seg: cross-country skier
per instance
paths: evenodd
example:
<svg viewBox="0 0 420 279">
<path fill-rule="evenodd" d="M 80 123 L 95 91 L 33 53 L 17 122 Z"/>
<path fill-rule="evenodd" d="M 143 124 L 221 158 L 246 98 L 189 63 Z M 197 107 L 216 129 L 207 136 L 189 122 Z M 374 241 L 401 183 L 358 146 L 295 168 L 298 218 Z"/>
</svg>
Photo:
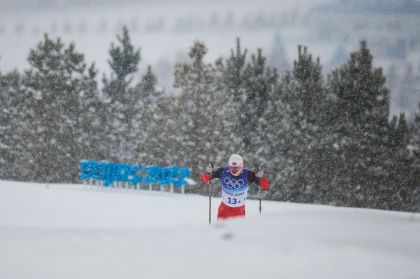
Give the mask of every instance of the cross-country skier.
<svg viewBox="0 0 420 279">
<path fill-rule="evenodd" d="M 269 190 L 269 182 L 262 169 L 258 170 L 256 173 L 248 169 L 244 168 L 243 160 L 241 156 L 237 154 L 232 154 L 229 159 L 228 165 L 227 167 L 219 168 L 214 171 L 211 164 L 206 167 L 206 172 L 200 176 L 200 182 L 207 182 L 214 178 L 219 178 L 222 189 L 222 200 L 219 207 L 217 218 L 220 219 L 224 219 L 232 217 L 245 216 L 245 205 L 248 189 L 250 183 L 257 183 L 262 189 Z"/>
</svg>

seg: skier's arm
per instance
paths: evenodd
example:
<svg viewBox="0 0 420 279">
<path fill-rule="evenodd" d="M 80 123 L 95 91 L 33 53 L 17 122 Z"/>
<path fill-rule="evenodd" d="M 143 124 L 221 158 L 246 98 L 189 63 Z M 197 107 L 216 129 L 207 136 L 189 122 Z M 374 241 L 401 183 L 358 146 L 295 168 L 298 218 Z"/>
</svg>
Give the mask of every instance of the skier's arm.
<svg viewBox="0 0 420 279">
<path fill-rule="evenodd" d="M 201 175 L 200 174 L 200 178 L 199 178 L 201 182 L 207 182 L 212 179 L 215 178 L 220 178 L 223 171 L 223 168 L 219 168 L 211 173 L 205 172 Z"/>
<path fill-rule="evenodd" d="M 267 177 L 265 176 L 261 177 L 257 177 L 256 173 L 252 171 L 249 171 L 248 173 L 248 177 L 249 183 L 254 183 L 258 184 L 261 188 L 265 190 L 269 190 L 270 183 L 269 182 Z"/>
</svg>

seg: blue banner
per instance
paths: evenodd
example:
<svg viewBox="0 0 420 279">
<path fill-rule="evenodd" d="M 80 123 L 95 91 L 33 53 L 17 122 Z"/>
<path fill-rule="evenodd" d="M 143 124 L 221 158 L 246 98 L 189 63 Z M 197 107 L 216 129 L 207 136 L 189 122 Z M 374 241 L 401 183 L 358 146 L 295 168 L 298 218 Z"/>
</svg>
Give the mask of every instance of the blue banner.
<svg viewBox="0 0 420 279">
<path fill-rule="evenodd" d="M 111 163 L 88 161 L 80 161 L 81 168 L 80 177 L 81 180 L 87 180 L 91 179 L 104 182 L 104 186 L 108 186 L 115 182 L 126 182 L 133 185 L 144 184 L 169 185 L 182 186 L 186 184 L 185 178 L 188 178 L 190 174 L 190 169 L 173 166 L 166 167 L 134 165 L 129 164 Z"/>
</svg>

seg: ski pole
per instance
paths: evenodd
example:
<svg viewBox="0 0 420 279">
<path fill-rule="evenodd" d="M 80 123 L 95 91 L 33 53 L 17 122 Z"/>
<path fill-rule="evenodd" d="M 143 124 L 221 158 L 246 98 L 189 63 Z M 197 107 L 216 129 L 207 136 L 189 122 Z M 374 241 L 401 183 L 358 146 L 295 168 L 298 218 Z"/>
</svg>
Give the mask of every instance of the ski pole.
<svg viewBox="0 0 420 279">
<path fill-rule="evenodd" d="M 262 196 L 261 185 L 259 188 L 259 212 L 261 215 L 262 209 Z"/>
<path fill-rule="evenodd" d="M 209 200 L 209 224 L 211 224 L 211 190 L 210 192 L 212 184 L 212 179 L 210 179 L 209 182 L 208 190 Z"/>
</svg>

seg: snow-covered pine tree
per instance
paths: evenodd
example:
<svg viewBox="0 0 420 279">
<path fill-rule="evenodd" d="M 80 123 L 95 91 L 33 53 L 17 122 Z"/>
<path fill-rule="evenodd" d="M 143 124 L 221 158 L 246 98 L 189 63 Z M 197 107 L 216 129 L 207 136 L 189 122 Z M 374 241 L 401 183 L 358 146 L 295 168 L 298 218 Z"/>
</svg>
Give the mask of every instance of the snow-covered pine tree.
<svg viewBox="0 0 420 279">
<path fill-rule="evenodd" d="M 245 99 L 245 78 L 244 74 L 246 62 L 247 49 L 242 51 L 239 38 L 237 38 L 235 48 L 231 49 L 230 55 L 227 59 L 221 58 L 215 62 L 215 91 L 212 100 L 213 105 L 216 109 L 217 129 L 213 134 L 214 138 L 217 142 L 218 150 L 217 155 L 214 159 L 214 163 L 219 166 L 225 165 L 228 157 L 235 152 L 243 155 L 248 164 L 248 154 L 244 154 L 241 146 L 242 140 L 240 133 L 242 128 L 239 124 L 240 116 L 244 113 L 241 108 Z"/>
<path fill-rule="evenodd" d="M 84 60 L 84 56 L 76 51 L 74 44 L 70 44 L 66 49 L 59 37 L 55 42 L 45 35 L 44 40 L 38 44 L 36 48 L 31 50 L 28 59 L 31 67 L 25 74 L 23 82 L 27 89 L 33 95 L 32 102 L 33 114 L 30 119 L 30 123 L 28 139 L 28 149 L 33 159 L 30 170 L 32 179 L 36 181 L 51 182 L 72 182 L 77 181 L 79 169 L 79 160 L 83 158 L 84 143 L 81 139 L 82 127 L 80 121 L 82 96 L 95 86 L 94 75 L 87 72 L 87 66 Z"/>
<path fill-rule="evenodd" d="M 121 35 L 117 35 L 118 44 L 111 43 L 111 47 L 109 51 L 110 59 L 108 62 L 112 70 L 109 80 L 104 76 L 103 80 L 104 86 L 103 90 L 112 101 L 112 103 L 119 102 L 124 104 L 130 101 L 130 96 L 126 93 L 133 79 L 133 75 L 138 69 L 138 65 L 141 59 L 140 54 L 140 49 L 135 49 L 130 38 L 128 28 L 124 25 Z"/>
<path fill-rule="evenodd" d="M 241 102 L 245 93 L 244 90 L 244 78 L 245 80 L 244 72 L 246 63 L 247 49 L 242 51 L 239 37 L 238 39 L 237 37 L 235 49 L 231 49 L 231 53 L 229 57 L 224 61 L 225 66 L 221 67 L 222 72 L 221 79 L 221 86 L 227 91 L 228 95 L 233 96 L 233 100 L 238 106 Z M 239 112 L 239 107 L 234 109 L 237 115 Z"/>
<path fill-rule="evenodd" d="M 319 60 L 313 62 L 312 55 L 308 54 L 306 47 L 298 46 L 298 57 L 294 64 L 291 73 L 287 73 L 281 82 L 281 99 L 285 105 L 285 113 L 288 118 L 286 122 L 290 125 L 288 133 L 284 135 L 284 153 L 283 155 L 288 163 L 285 168 L 289 170 L 288 179 L 283 186 L 283 190 L 286 194 L 286 198 L 291 201 L 310 202 L 315 200 L 316 193 L 316 189 L 322 181 L 318 181 L 317 176 L 319 171 L 319 143 L 322 136 L 320 129 L 321 121 L 322 103 L 325 97 L 325 93 L 322 84 L 322 79 L 321 68 Z"/>
<path fill-rule="evenodd" d="M 268 167 L 262 163 L 267 163 L 267 157 L 270 152 L 266 138 L 267 121 L 264 121 L 263 115 L 268 105 L 268 95 L 273 92 L 277 81 L 277 75 L 276 70 L 266 65 L 266 58 L 262 55 L 262 51 L 258 49 L 258 55 L 251 55 L 251 61 L 247 61 L 247 50 L 241 50 L 240 38 L 237 38 L 235 48 L 231 50 L 230 56 L 226 59 L 221 59 L 216 62 L 216 92 L 218 103 L 214 105 L 220 108 L 218 112 L 222 121 L 219 127 L 224 139 L 221 143 L 223 147 L 224 153 L 220 152 L 220 158 L 224 165 L 229 154 L 236 153 L 242 154 L 249 168 Z"/>
<path fill-rule="evenodd" d="M 414 152 L 418 154 L 416 155 L 420 155 L 420 103 L 419 101 L 417 110 L 415 113 L 413 118 L 412 129 L 412 136 L 410 140 L 411 145 Z"/>
<path fill-rule="evenodd" d="M 109 51 L 110 59 L 108 62 L 112 70 L 109 80 L 105 75 L 103 79 L 103 93 L 108 98 L 109 102 L 106 113 L 107 117 L 106 125 L 107 143 L 107 148 L 111 151 L 110 158 L 113 161 L 126 162 L 132 162 L 136 160 L 137 156 L 137 130 L 133 128 L 133 121 L 137 113 L 142 113 L 141 94 L 131 86 L 134 76 L 137 71 L 140 60 L 140 49 L 135 49 L 130 38 L 128 28 L 124 26 L 121 35 L 117 35 L 118 44 L 111 43 L 111 47 Z"/>
<path fill-rule="evenodd" d="M 147 130 L 148 142 L 151 147 L 150 151 L 145 150 L 144 153 L 148 152 L 151 153 L 149 157 L 152 164 L 164 166 L 176 165 L 186 167 L 190 167 L 184 164 L 185 154 L 178 152 L 181 150 L 180 143 L 176 140 L 177 136 L 177 127 L 180 127 L 181 120 L 178 117 L 182 105 L 179 105 L 178 98 L 172 95 L 162 94 L 156 103 L 151 107 L 154 109 L 153 122 L 151 122 Z"/>
<path fill-rule="evenodd" d="M 334 130 L 340 134 L 342 140 L 337 146 L 341 160 L 336 162 L 341 178 L 338 182 L 341 187 L 337 191 L 339 203 L 347 206 L 380 207 L 387 195 L 382 195 L 390 185 L 384 184 L 384 178 L 388 176 L 385 166 L 387 150 L 387 142 L 389 138 L 389 91 L 385 86 L 385 79 L 380 68 L 374 69 L 372 63 L 373 58 L 364 40 L 359 51 L 352 53 L 348 62 L 332 73 L 329 79 L 329 91 L 335 95 L 336 101 Z"/>
<path fill-rule="evenodd" d="M 81 133 L 77 140 L 82 148 L 83 159 L 88 160 L 94 160 L 99 161 L 108 159 L 110 152 L 106 144 L 106 135 L 104 127 L 106 127 L 106 101 L 100 93 L 98 87 L 97 80 L 97 71 L 92 64 L 87 71 L 86 76 L 87 74 L 86 82 L 84 82 L 81 96 L 79 121 L 80 125 Z"/>
<path fill-rule="evenodd" d="M 32 147 L 27 140 L 31 134 L 30 127 L 30 121 L 33 117 L 32 96 L 25 88 L 23 84 L 22 76 L 17 70 L 3 75 L 0 72 L 0 111 L 2 112 L 0 115 L 0 179 L 11 180 L 30 180 L 29 172 L 32 162 L 31 153 L 26 151 Z"/>
<path fill-rule="evenodd" d="M 163 142 L 168 143 L 164 131 L 165 130 L 164 123 L 168 109 L 163 101 L 163 92 L 156 89 L 157 82 L 157 78 L 153 72 L 151 66 L 148 66 L 146 71 L 141 80 L 135 88 L 139 93 L 141 95 L 142 103 L 141 113 L 137 113 L 132 126 L 138 131 L 138 137 L 136 140 L 138 150 L 137 154 L 139 163 L 145 165 L 168 165 L 164 162 L 168 157 L 166 153 L 167 149 L 162 147 Z"/>
<path fill-rule="evenodd" d="M 239 134 L 242 140 L 242 146 L 244 153 L 248 155 L 248 165 L 262 167 L 267 160 L 263 157 L 269 154 L 266 138 L 267 129 L 269 128 L 263 118 L 263 116 L 267 108 L 270 94 L 275 90 L 278 80 L 278 75 L 276 69 L 268 66 L 266 61 L 266 57 L 262 54 L 262 50 L 258 49 L 257 54 L 252 54 L 250 62 L 246 66 L 244 72 L 245 82 L 245 97 L 240 109 Z"/>
<path fill-rule="evenodd" d="M 387 196 L 381 200 L 382 205 L 378 206 L 385 209 L 400 210 L 408 211 L 413 210 L 414 204 L 413 194 L 416 186 L 415 174 L 413 173 L 414 165 L 414 159 L 410 154 L 409 148 L 410 138 L 410 133 L 408 124 L 405 118 L 405 114 L 401 113 L 398 119 L 395 115 L 390 123 L 388 150 L 387 154 L 388 158 L 385 158 L 384 165 L 388 175 L 382 183 L 389 186 L 382 188 L 382 194 Z"/>
<path fill-rule="evenodd" d="M 287 200 L 288 195 L 287 190 L 283 187 L 290 181 L 293 171 L 287 161 L 287 146 L 286 138 L 294 131 L 290 131 L 291 127 L 290 121 L 286 106 L 281 97 L 281 90 L 279 82 L 269 93 L 267 106 L 259 123 L 260 132 L 263 133 L 264 139 L 264 144 L 258 153 L 260 159 L 265 160 L 265 163 L 261 165 L 267 174 L 271 182 L 270 191 L 268 192 L 263 192 L 266 198 L 277 200 Z"/>
<path fill-rule="evenodd" d="M 420 212 L 420 186 L 418 182 L 420 179 L 420 101 L 418 104 L 418 108 L 415 113 L 412 125 L 412 133 L 410 139 L 410 148 L 412 151 L 413 160 L 414 160 L 412 167 L 412 177 L 416 183 L 413 195 L 413 211 Z"/>
<path fill-rule="evenodd" d="M 204 57 L 207 52 L 207 49 L 203 42 L 196 41 L 190 49 L 189 54 L 191 61 L 186 63 L 178 63 L 175 65 L 174 80 L 174 87 L 182 89 L 178 98 L 177 109 L 178 124 L 174 127 L 174 140 L 181 149 L 177 151 L 184 155 L 180 163 L 185 166 L 191 166 L 196 177 L 206 164 L 215 160 L 218 149 L 218 144 L 213 138 L 214 132 L 217 131 L 219 123 L 216 118 L 216 108 L 212 105 L 214 96 L 214 68 L 211 64 L 205 63 Z"/>
<path fill-rule="evenodd" d="M 155 130 L 160 133 L 158 144 L 155 148 L 159 154 L 159 152 L 164 153 L 164 156 L 160 158 L 153 158 L 166 162 L 167 160 L 167 164 L 183 166 L 188 166 L 187 162 L 189 155 L 182 150 L 186 149 L 184 140 L 188 139 L 189 125 L 188 117 L 185 116 L 185 100 L 180 95 L 176 96 L 166 96 L 160 99 L 162 108 L 167 108 L 166 115 L 163 116 L 162 122 L 163 126 L 161 126 L 160 130 Z M 196 176 L 199 167 L 194 167 Z"/>
</svg>

